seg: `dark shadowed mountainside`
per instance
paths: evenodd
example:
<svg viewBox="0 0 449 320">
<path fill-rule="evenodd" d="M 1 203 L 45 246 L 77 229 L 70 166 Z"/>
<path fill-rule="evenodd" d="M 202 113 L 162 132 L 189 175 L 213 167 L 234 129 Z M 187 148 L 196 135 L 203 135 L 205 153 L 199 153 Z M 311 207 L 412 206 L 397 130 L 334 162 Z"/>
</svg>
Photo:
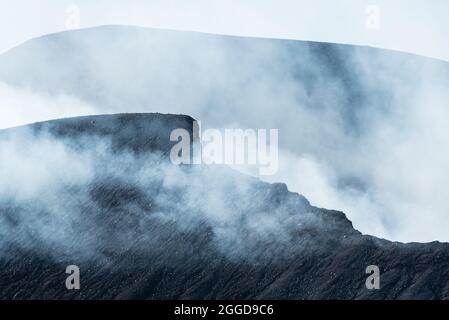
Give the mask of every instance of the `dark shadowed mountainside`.
<svg viewBox="0 0 449 320">
<path fill-rule="evenodd" d="M 0 150 L 13 141 L 23 156 L 37 144 L 41 152 L 33 153 L 33 174 L 27 177 L 29 185 L 17 183 L 14 179 L 21 175 L 12 173 L 0 191 L 0 299 L 328 299 L 449 299 L 449 245 L 440 243 L 412 244 L 395 243 L 363 235 L 352 227 L 352 223 L 340 212 L 313 207 L 303 196 L 290 192 L 284 184 L 269 184 L 220 166 L 176 166 L 171 164 L 167 156 L 173 142 L 169 141 L 169 132 L 176 127 L 192 131 L 192 118 L 180 115 L 144 114 L 122 114 L 116 115 L 84 117 L 39 123 L 24 127 L 0 131 Z M 81 290 L 66 290 L 66 265 L 78 265 L 81 272 Z M 368 290 L 365 286 L 367 265 L 378 265 L 381 271 L 381 290 Z M 45 177 L 51 177 L 51 185 L 39 185 L 39 174 L 48 163 L 51 169 Z M 17 171 L 25 159 L 15 156 Z M 85 171 L 90 173 L 80 180 Z M 51 175 L 54 167 L 56 178 Z"/>
</svg>

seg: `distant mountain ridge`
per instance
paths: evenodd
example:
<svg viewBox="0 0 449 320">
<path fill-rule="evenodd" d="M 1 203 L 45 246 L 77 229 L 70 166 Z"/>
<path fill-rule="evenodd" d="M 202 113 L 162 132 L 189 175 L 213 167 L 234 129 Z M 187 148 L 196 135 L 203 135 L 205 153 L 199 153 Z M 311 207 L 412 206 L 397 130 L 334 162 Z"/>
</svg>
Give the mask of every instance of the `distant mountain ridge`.
<svg viewBox="0 0 449 320">
<path fill-rule="evenodd" d="M 376 113 L 391 112 L 390 108 L 394 98 L 394 92 L 390 92 L 398 80 L 410 91 L 417 80 L 411 78 L 419 71 L 426 69 L 439 70 L 441 74 L 449 74 L 449 63 L 410 54 L 368 47 L 308 41 L 253 38 L 124 26 L 103 26 L 52 34 L 33 39 L 0 55 L 0 81 L 16 86 L 51 94 L 68 94 L 95 105 L 100 113 L 139 112 L 151 112 L 186 113 L 196 117 L 205 112 L 211 125 L 235 121 L 234 115 L 254 106 L 248 104 L 248 99 L 253 97 L 253 90 L 268 90 L 265 101 L 258 101 L 262 109 L 279 100 L 278 96 L 292 95 L 297 101 L 281 101 L 277 107 L 282 111 L 287 103 L 307 104 L 309 108 L 326 109 L 327 99 L 338 92 L 341 96 L 331 101 L 336 113 L 341 115 L 345 130 L 357 132 L 364 129 L 363 122 L 367 120 L 366 111 L 375 107 Z M 210 108 L 224 108 L 228 113 L 207 113 Z M 264 119 L 261 123 L 266 126 L 270 119 Z"/>
</svg>

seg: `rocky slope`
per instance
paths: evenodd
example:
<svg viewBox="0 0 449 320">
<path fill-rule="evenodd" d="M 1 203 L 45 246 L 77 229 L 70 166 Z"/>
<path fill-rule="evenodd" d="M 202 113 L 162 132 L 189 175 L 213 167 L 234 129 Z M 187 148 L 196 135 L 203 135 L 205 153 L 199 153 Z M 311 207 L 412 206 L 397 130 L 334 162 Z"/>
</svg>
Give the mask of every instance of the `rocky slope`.
<svg viewBox="0 0 449 320">
<path fill-rule="evenodd" d="M 314 207 L 302 196 L 288 191 L 284 184 L 268 184 L 220 166 L 174 166 L 167 160 L 167 153 L 173 142 L 169 142 L 169 133 L 174 127 L 192 130 L 190 117 L 158 114 L 124 114 L 118 115 L 85 117 L 53 121 L 0 131 L 0 153 L 14 159 L 12 165 L 2 160 L 0 192 L 0 299 L 329 299 L 449 299 L 449 245 L 440 243 L 418 244 L 395 243 L 363 235 L 354 229 L 343 213 Z M 81 290 L 67 290 L 65 286 L 65 267 L 73 264 L 79 266 L 81 273 Z M 381 290 L 368 290 L 365 286 L 367 265 L 378 265 L 381 271 Z"/>
</svg>

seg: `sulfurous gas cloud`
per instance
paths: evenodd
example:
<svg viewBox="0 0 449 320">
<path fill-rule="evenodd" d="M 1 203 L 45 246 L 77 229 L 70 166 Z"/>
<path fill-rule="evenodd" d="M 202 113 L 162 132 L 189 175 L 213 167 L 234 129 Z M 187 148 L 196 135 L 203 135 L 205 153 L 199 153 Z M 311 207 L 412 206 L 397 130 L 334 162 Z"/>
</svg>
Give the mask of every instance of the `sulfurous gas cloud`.
<svg viewBox="0 0 449 320">
<path fill-rule="evenodd" d="M 1 125 L 5 127 L 34 121 L 75 115 L 126 112 L 156 112 L 188 114 L 201 121 L 205 128 L 262 128 L 279 130 L 279 169 L 276 175 L 263 178 L 269 181 L 285 182 L 291 190 L 305 195 L 314 205 L 343 210 L 361 232 L 400 241 L 448 241 L 449 217 L 447 207 L 449 169 L 445 168 L 449 158 L 449 64 L 440 61 L 380 49 L 308 42 L 242 38 L 127 27 L 102 27 L 52 35 L 30 41 L 0 56 L 0 89 L 3 93 L 0 107 Z M 44 173 L 37 181 L 48 181 Z"/>
<path fill-rule="evenodd" d="M 169 131 L 179 126 L 190 132 L 193 119 L 189 117 L 154 114 L 134 114 L 71 118 L 0 131 L 0 179 L 2 183 L 0 187 L 0 259 L 12 259 L 20 252 L 34 252 L 58 262 L 73 258 L 77 261 L 96 261 L 106 264 L 117 255 L 127 252 L 157 257 L 157 249 L 170 246 L 170 239 L 166 239 L 167 229 L 172 227 L 178 234 L 207 234 L 213 248 L 229 259 L 268 259 L 275 254 L 279 259 L 293 250 L 297 253 L 306 248 L 301 243 L 309 241 L 308 231 L 312 228 L 358 234 L 347 220 L 345 226 L 351 231 L 340 231 L 341 226 L 325 225 L 322 218 L 303 196 L 288 192 L 286 185 L 272 185 L 234 171 L 222 165 L 174 165 L 169 159 L 170 146 Z M 303 237 L 294 236 L 302 230 L 306 233 Z M 176 257 L 178 252 L 171 252 L 168 256 Z"/>
</svg>

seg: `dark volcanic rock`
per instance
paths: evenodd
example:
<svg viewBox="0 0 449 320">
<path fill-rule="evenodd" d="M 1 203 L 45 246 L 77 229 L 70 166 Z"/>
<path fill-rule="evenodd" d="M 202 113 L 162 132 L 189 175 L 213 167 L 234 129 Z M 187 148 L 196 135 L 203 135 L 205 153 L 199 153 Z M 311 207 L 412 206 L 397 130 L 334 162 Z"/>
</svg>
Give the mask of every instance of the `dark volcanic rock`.
<svg viewBox="0 0 449 320">
<path fill-rule="evenodd" d="M 5 130 L 0 130 L 0 137 L 10 135 L 18 135 L 26 131 L 31 129 L 34 135 L 38 136 L 45 134 L 49 134 L 58 139 L 64 140 L 68 143 L 74 143 L 81 146 L 85 146 L 86 142 L 96 139 L 108 140 L 111 144 L 112 149 L 116 151 L 130 150 L 135 153 L 154 152 L 167 152 L 176 142 L 170 141 L 170 133 L 175 129 L 181 128 L 191 132 L 193 131 L 193 120 L 190 116 L 163 114 L 156 113 L 150 114 L 137 114 L 126 113 L 112 116 L 104 115 L 70 118 L 55 121 L 51 121 L 36 123 L 28 127 L 21 127 Z"/>
<path fill-rule="evenodd" d="M 25 143 L 28 149 L 41 143 L 40 136 L 58 146 L 61 141 L 66 148 L 65 153 L 76 163 L 90 162 L 80 171 L 69 162 L 63 162 L 67 169 L 62 176 L 57 169 L 59 160 L 44 152 L 34 161 L 35 171 L 40 173 L 48 158 L 56 176 L 46 188 L 39 188 L 34 192 L 16 191 L 13 195 L 0 188 L 0 200 L 0 298 L 8 299 L 265 299 L 440 299 L 449 297 L 449 245 L 440 243 L 418 244 L 395 243 L 360 234 L 343 213 L 314 207 L 302 196 L 288 191 L 284 184 L 269 184 L 219 166 L 173 166 L 166 157 L 170 147 L 169 132 L 174 128 L 181 127 L 191 130 L 191 117 L 154 114 L 129 114 L 78 118 L 47 122 L 0 132 L 0 148 L 24 131 L 32 132 Z M 72 264 L 79 265 L 81 272 L 81 290 L 66 290 L 65 285 L 65 267 Z M 367 290 L 365 269 L 368 265 L 379 265 L 381 272 L 381 290 Z M 107 151 L 99 152 L 99 141 L 107 142 Z M 91 173 L 81 181 L 77 177 L 85 170 Z M 1 183 L 15 185 L 13 179 Z"/>
</svg>

